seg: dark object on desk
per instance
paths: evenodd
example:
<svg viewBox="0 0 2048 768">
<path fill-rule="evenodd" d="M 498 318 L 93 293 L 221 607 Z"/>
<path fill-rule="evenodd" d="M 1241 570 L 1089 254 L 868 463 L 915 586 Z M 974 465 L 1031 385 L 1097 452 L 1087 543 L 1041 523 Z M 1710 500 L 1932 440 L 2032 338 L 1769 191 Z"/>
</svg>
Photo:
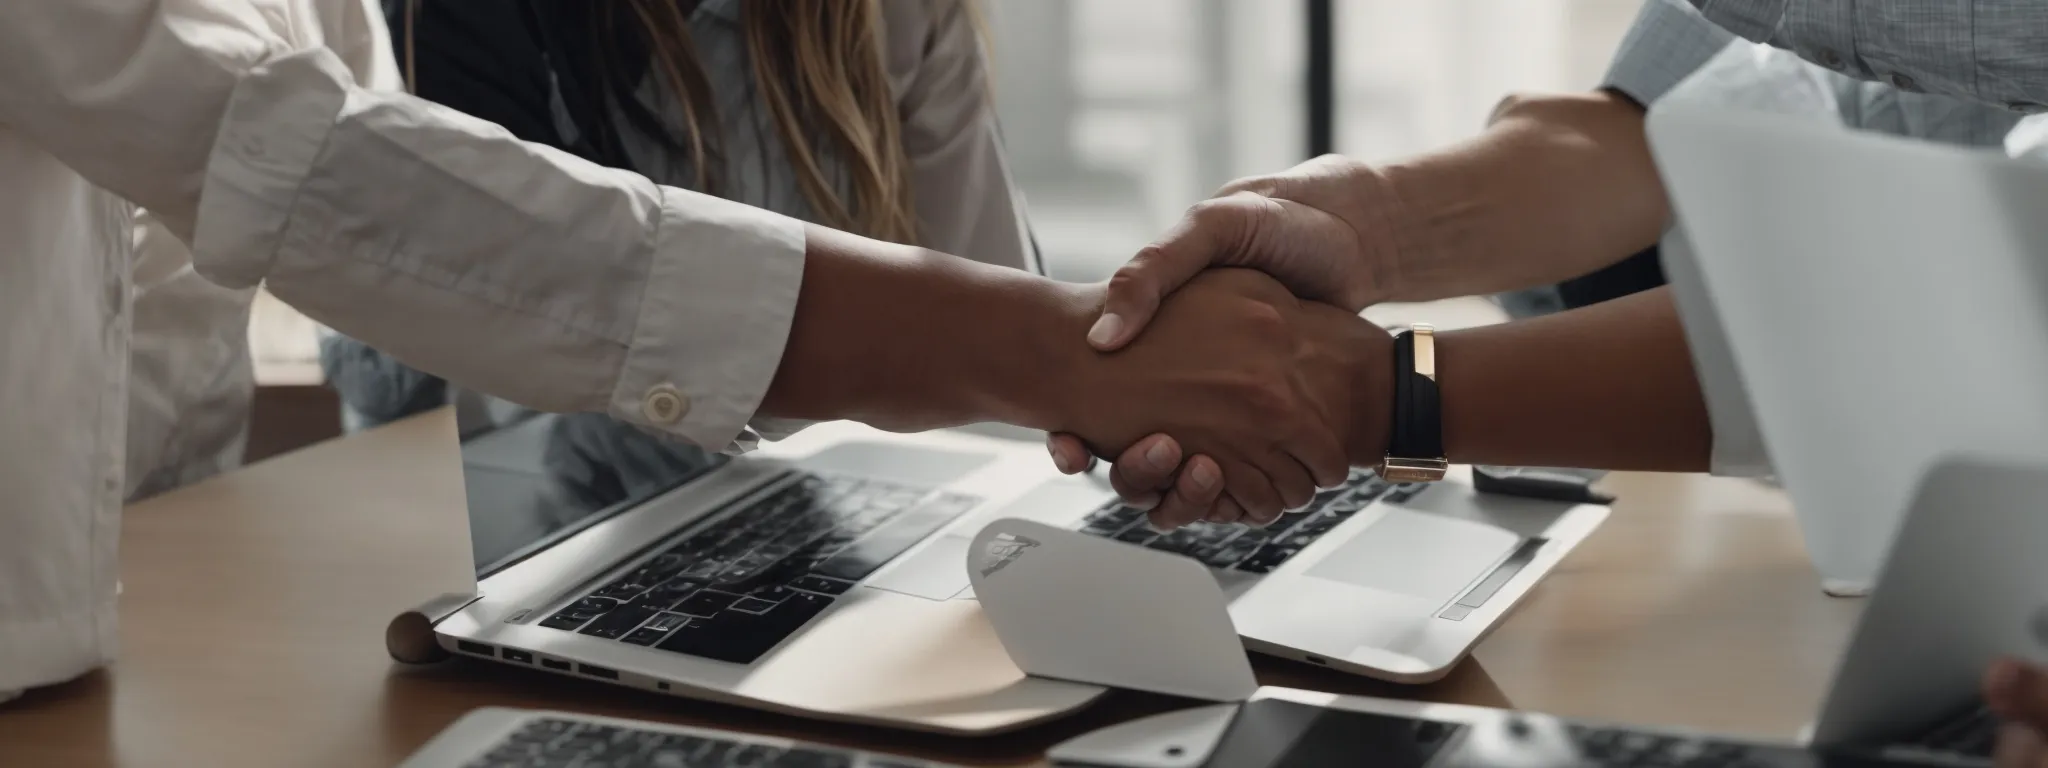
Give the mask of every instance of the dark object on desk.
<svg viewBox="0 0 2048 768">
<path fill-rule="evenodd" d="M 1481 493 L 1556 501 L 1608 505 L 1615 501 L 1614 496 L 1594 490 L 1591 485 L 1604 475 L 1605 471 L 1569 469 L 1512 467 L 1475 465 L 1473 469 L 1474 488 Z"/>
</svg>

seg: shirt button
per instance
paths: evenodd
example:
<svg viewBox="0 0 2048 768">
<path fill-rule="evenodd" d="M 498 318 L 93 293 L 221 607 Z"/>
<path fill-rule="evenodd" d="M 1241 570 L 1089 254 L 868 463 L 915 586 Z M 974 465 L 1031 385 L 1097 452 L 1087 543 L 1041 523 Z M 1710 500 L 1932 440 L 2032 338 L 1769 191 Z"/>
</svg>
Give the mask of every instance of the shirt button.
<svg viewBox="0 0 2048 768">
<path fill-rule="evenodd" d="M 1909 76 L 1902 73 L 1893 73 L 1887 77 L 1887 81 L 1893 86 L 1901 91 L 1914 92 L 1918 91 L 1918 85 L 1916 80 Z"/>
<path fill-rule="evenodd" d="M 656 423 L 664 425 L 671 425 L 682 419 L 689 409 L 688 397 L 671 385 L 663 384 L 651 388 L 643 400 L 643 412 L 646 417 Z"/>
<path fill-rule="evenodd" d="M 1843 68 L 1844 62 L 1840 55 L 1832 49 L 1823 48 L 1816 53 L 1815 60 L 1823 66 L 1833 70 L 1839 70 Z"/>
</svg>

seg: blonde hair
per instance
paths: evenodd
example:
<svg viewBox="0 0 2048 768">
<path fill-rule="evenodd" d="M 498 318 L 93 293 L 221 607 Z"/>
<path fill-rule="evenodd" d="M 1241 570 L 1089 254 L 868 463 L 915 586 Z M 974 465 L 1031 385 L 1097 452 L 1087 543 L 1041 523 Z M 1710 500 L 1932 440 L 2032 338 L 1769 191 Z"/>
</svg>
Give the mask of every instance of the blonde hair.
<svg viewBox="0 0 2048 768">
<path fill-rule="evenodd" d="M 903 149 L 901 125 L 884 65 L 878 0 L 775 0 L 743 3 L 742 22 L 757 92 L 777 129 L 800 188 L 821 223 L 874 238 L 913 244 L 918 240 L 908 162 Z M 617 0 L 627 6 L 649 42 L 656 71 L 683 106 L 687 149 L 702 189 L 715 193 L 720 186 L 717 120 L 709 84 L 690 38 L 688 22 L 673 0 Z M 826 146 L 843 163 L 848 184 L 844 196 L 828 179 L 818 146 Z"/>
<path fill-rule="evenodd" d="M 755 86 L 776 127 L 803 194 L 822 224 L 880 239 L 916 245 L 918 235 L 909 165 L 902 144 L 902 129 L 885 68 L 879 0 L 756 0 L 742 4 L 742 20 Z M 593 13 L 593 50 L 614 54 L 631 47 L 618 44 L 630 34 L 646 41 L 653 67 L 684 112 L 682 131 L 671 130 L 626 92 L 623 82 L 605 82 L 601 90 L 641 131 L 689 157 L 700 191 L 721 194 L 723 161 L 713 92 L 691 37 L 688 19 L 674 0 L 586 0 Z M 990 37 L 975 0 L 930 0 L 940 11 L 963 13 L 984 49 Z M 407 88 L 417 89 L 413 26 L 421 0 L 407 0 L 403 50 Z M 821 142 L 835 152 L 845 167 L 849 190 L 845 196 L 829 181 L 817 147 Z M 615 62 L 601 77 L 626 81 L 619 68 L 646 66 L 646 62 Z"/>
</svg>

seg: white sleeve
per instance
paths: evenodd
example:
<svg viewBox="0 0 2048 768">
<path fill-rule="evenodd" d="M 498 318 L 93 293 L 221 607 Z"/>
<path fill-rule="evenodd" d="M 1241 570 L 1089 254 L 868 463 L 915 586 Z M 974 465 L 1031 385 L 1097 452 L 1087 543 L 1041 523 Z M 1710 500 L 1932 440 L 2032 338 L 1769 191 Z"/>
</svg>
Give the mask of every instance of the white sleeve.
<svg viewBox="0 0 2048 768">
<path fill-rule="evenodd" d="M 233 289 L 266 281 L 270 290 L 314 319 L 459 385 L 550 411 L 597 411 L 707 447 L 725 449 L 743 434 L 779 364 L 802 278 L 802 224 L 759 209 L 675 189 L 518 140 L 497 127 L 408 96 L 362 89 L 332 51 L 290 46 L 255 1 L 163 0 L 151 3 L 0 3 L 0 119 L 94 182 L 155 212 L 173 233 L 190 240 L 200 274 Z"/>
</svg>

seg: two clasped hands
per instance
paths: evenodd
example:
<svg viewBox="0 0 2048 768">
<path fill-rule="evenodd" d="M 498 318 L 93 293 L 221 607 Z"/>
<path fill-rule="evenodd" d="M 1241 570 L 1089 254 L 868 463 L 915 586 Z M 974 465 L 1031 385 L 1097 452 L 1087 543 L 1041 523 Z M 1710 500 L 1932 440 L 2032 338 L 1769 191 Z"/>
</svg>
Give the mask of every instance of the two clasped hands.
<svg viewBox="0 0 2048 768">
<path fill-rule="evenodd" d="M 1278 175 L 1241 180 L 1194 207 L 1168 233 L 1121 268 L 1106 286 L 1086 340 L 1106 359 L 1143 369 L 1152 398 L 1094 400 L 1122 414 L 1077 414 L 1074 425 L 1133 424 L 1146 404 L 1172 409 L 1158 415 L 1167 429 L 1151 433 L 1076 427 L 1053 436 L 1048 447 L 1063 472 L 1083 471 L 1095 453 L 1118 449 L 1111 480 L 1125 499 L 1151 506 L 1151 522 L 1164 529 L 1195 522 L 1265 524 L 1346 478 L 1350 466 L 1375 464 L 1383 453 L 1392 402 L 1393 336 L 1358 314 L 1378 298 L 1396 266 L 1377 211 L 1364 198 L 1374 188 L 1372 168 L 1330 155 Z"/>
</svg>

